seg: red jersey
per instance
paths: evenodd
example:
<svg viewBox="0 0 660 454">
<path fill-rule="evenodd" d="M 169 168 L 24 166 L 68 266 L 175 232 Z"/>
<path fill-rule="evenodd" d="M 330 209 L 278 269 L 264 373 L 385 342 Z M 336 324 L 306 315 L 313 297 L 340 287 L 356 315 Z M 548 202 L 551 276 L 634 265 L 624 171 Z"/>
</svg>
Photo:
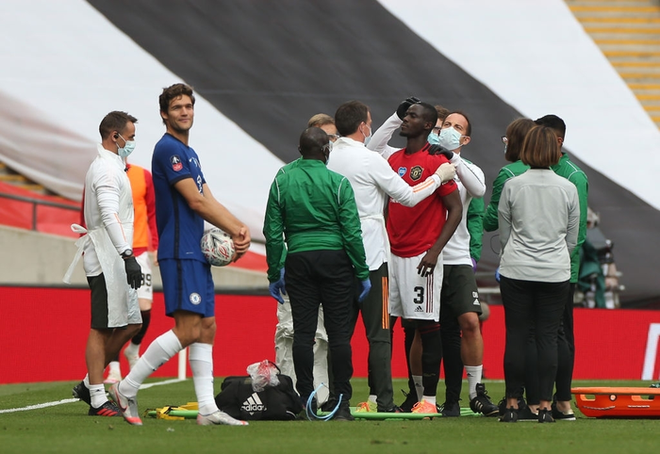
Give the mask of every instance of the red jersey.
<svg viewBox="0 0 660 454">
<path fill-rule="evenodd" d="M 390 198 L 388 205 L 387 229 L 392 253 L 400 257 L 412 257 L 417 256 L 428 251 L 437 240 L 446 221 L 447 211 L 441 198 L 459 189 L 452 179 L 438 188 L 435 193 L 419 203 L 414 207 L 406 207 Z M 444 155 L 431 155 L 427 152 L 430 146 L 428 142 L 421 151 L 411 154 L 405 154 L 405 149 L 400 150 L 389 157 L 388 161 L 393 169 L 411 186 L 415 186 L 433 174 L 440 164 L 449 162 Z"/>
</svg>

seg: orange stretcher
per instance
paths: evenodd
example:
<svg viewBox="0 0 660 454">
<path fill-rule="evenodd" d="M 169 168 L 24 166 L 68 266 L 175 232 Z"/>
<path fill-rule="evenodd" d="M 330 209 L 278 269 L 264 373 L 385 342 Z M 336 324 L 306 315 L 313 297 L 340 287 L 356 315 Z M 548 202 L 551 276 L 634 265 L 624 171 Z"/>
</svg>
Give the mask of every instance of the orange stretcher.
<svg viewBox="0 0 660 454">
<path fill-rule="evenodd" d="M 660 388 L 632 387 L 578 387 L 571 390 L 575 397 L 577 407 L 586 417 L 607 418 L 660 418 Z"/>
</svg>

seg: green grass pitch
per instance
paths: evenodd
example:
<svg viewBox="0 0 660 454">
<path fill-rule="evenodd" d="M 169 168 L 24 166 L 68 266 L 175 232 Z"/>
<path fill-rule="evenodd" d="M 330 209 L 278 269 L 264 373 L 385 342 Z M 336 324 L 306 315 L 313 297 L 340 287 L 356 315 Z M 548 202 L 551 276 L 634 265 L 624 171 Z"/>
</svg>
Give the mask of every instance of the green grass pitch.
<svg viewBox="0 0 660 454">
<path fill-rule="evenodd" d="M 336 422 L 331 421 L 253 422 L 247 427 L 198 427 L 194 420 L 170 421 L 144 417 L 142 427 L 131 426 L 119 418 L 88 417 L 85 403 L 72 402 L 39 409 L 0 413 L 0 453 L 117 453 L 260 453 L 269 454 L 288 453 L 359 453 L 363 454 L 412 453 L 544 453 L 559 454 L 656 453 L 660 447 L 660 419 L 601 420 L 584 417 L 576 411 L 578 421 L 542 425 L 534 422 L 502 424 L 495 418 L 472 417 L 444 418 L 423 421 L 411 420 Z M 0 386 L 0 411 L 71 398 L 72 381 L 46 383 L 6 385 Z M 195 400 L 192 380 L 143 389 L 139 395 L 140 411 L 167 405 L 180 405 Z M 649 386 L 645 381 L 576 381 L 573 386 Z M 354 405 L 367 397 L 366 379 L 354 379 Z M 484 380 L 494 402 L 502 398 L 504 390 L 503 382 Z M 399 389 L 405 388 L 404 380 L 395 380 L 395 399 L 398 404 L 404 399 Z M 461 405 L 467 408 L 466 382 Z M 217 391 L 222 380 L 218 377 L 215 382 Z M 442 396 L 444 384 L 438 385 Z"/>
</svg>

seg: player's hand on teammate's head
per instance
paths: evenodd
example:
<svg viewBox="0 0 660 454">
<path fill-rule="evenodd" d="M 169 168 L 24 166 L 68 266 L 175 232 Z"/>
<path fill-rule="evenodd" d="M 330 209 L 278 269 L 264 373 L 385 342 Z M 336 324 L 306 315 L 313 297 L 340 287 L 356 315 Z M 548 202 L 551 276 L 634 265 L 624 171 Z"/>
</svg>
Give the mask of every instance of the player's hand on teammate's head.
<svg viewBox="0 0 660 454">
<path fill-rule="evenodd" d="M 407 111 L 412 105 L 417 104 L 421 102 L 421 100 L 413 96 L 412 96 L 401 102 L 396 111 L 397 116 L 402 120 L 403 120 Z"/>
</svg>

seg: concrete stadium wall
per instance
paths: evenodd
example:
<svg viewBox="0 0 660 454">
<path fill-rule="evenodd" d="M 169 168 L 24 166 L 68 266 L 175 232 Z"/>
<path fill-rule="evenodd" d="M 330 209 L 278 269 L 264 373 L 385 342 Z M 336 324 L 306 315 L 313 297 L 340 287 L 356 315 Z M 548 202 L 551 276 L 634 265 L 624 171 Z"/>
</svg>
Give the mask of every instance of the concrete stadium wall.
<svg viewBox="0 0 660 454">
<path fill-rule="evenodd" d="M 65 286 L 62 279 L 75 255 L 77 250 L 74 239 L 4 226 L 0 226 L 0 285 L 33 286 L 49 286 L 56 287 Z M 266 294 L 268 283 L 265 273 L 230 267 L 212 268 L 216 290 L 221 292 L 236 291 L 243 293 Z M 76 268 L 71 280 L 71 286 L 88 288 L 81 260 Z M 162 285 L 158 269 L 153 267 L 153 280 L 155 289 L 161 289 Z"/>
</svg>

